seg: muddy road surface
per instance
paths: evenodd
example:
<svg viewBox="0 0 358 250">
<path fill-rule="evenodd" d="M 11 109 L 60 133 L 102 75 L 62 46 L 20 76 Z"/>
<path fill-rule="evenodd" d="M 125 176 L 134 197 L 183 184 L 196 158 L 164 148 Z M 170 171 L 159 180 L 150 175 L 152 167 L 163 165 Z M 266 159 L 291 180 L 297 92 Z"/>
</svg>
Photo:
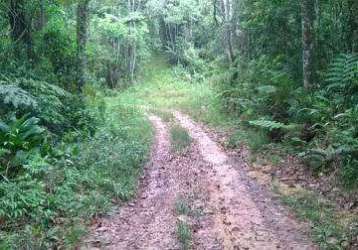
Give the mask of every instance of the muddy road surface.
<svg viewBox="0 0 358 250">
<path fill-rule="evenodd" d="M 121 250 L 150 249 L 196 249 L 200 250 L 263 249 L 317 249 L 312 243 L 305 233 L 307 228 L 296 221 L 292 215 L 282 207 L 269 190 L 263 187 L 247 176 L 244 159 L 240 157 L 233 159 L 214 141 L 209 133 L 189 117 L 174 110 L 172 123 L 164 122 L 156 116 L 150 114 L 149 118 L 155 129 L 156 135 L 151 155 L 151 159 L 145 168 L 136 199 L 102 219 L 93 227 L 89 236 L 85 239 L 81 249 L 117 249 Z M 186 130 L 193 140 L 187 151 L 178 154 L 171 150 L 170 127 L 174 123 L 179 125 Z M 182 230 L 178 229 L 178 224 L 183 224 L 189 229 L 184 236 Z M 189 210 L 185 214 L 181 213 L 177 210 Z M 188 207 L 188 209 L 180 209 L 180 207 Z"/>
</svg>

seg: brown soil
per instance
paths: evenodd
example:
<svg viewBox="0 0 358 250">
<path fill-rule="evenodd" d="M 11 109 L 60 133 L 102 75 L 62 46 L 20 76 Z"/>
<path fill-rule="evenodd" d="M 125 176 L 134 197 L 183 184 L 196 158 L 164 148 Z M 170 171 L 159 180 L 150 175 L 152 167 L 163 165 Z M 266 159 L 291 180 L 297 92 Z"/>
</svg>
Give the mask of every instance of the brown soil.
<svg viewBox="0 0 358 250">
<path fill-rule="evenodd" d="M 358 213 L 358 190 L 356 189 L 348 190 L 342 186 L 339 171 L 339 166 L 335 166 L 333 171 L 326 173 L 316 173 L 299 158 L 278 150 L 276 151 L 264 151 L 255 153 L 255 163 L 249 165 L 247 170 L 250 176 L 256 179 L 261 184 L 271 186 L 272 181 L 278 180 L 282 184 L 291 188 L 295 188 L 309 190 L 317 194 L 321 194 L 326 199 L 336 206 L 336 209 L 345 212 L 356 214 Z M 227 129 L 219 132 L 216 130 L 205 128 L 205 131 L 217 142 L 226 149 L 226 153 L 230 155 L 233 158 L 238 156 L 247 155 L 246 159 L 249 160 L 249 155 L 247 146 L 243 144 L 233 148 L 228 146 L 229 139 L 235 133 L 235 129 Z M 272 163 L 270 155 L 280 156 L 281 160 L 273 165 Z"/>
<path fill-rule="evenodd" d="M 178 112 L 174 112 L 175 119 L 182 127 L 186 129 L 194 141 L 186 153 L 177 155 L 171 152 L 168 131 L 168 125 L 163 123 L 159 117 L 149 116 L 156 130 L 156 139 L 153 147 L 151 161 L 147 164 L 137 199 L 123 207 L 115 213 L 103 219 L 93 229 L 81 248 L 88 249 L 180 249 L 176 233 L 176 224 L 178 220 L 185 220 L 190 226 L 193 231 L 191 248 L 196 249 L 291 249 L 317 249 L 305 235 L 306 226 L 298 224 L 288 212 L 282 208 L 269 191 L 248 176 L 245 168 L 246 164 L 242 158 L 232 159 L 209 136 L 205 131 L 188 117 Z M 180 198 L 188 201 L 192 211 L 198 211 L 197 215 L 191 215 L 186 218 L 179 216 L 175 210 L 175 204 Z"/>
</svg>

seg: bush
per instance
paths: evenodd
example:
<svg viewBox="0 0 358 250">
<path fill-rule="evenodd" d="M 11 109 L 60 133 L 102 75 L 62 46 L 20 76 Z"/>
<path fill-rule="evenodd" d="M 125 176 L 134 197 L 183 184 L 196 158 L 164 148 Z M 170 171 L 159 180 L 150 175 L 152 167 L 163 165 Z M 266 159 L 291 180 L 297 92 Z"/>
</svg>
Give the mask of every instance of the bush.
<svg viewBox="0 0 358 250">
<path fill-rule="evenodd" d="M 60 136 L 69 131 L 77 130 L 86 131 L 87 134 L 93 134 L 103 117 L 105 109 L 103 98 L 100 94 L 90 97 L 82 97 L 77 95 L 73 95 L 58 86 L 42 81 L 32 79 L 20 78 L 13 78 L 6 81 L 0 82 L 0 97 L 4 97 L 0 102 L 6 108 L 2 111 L 4 116 L 8 116 L 13 111 L 18 118 L 26 114 L 38 117 L 41 125 L 45 126 L 50 132 Z"/>
<path fill-rule="evenodd" d="M 46 27 L 42 32 L 41 37 L 43 41 L 38 49 L 44 51 L 44 56 L 50 61 L 44 61 L 52 66 L 52 70 L 56 76 L 59 83 L 67 90 L 74 90 L 78 88 L 75 86 L 76 72 L 76 53 L 75 38 L 71 30 L 68 30 L 68 25 L 64 19 L 65 17 L 60 16 L 58 17 L 54 17 L 50 20 Z"/>
<path fill-rule="evenodd" d="M 150 126 L 141 114 L 131 108 L 122 105 L 113 107 L 101 116 L 105 118 L 98 126 L 96 131 L 91 137 L 74 135 L 66 135 L 66 141 L 59 142 L 42 156 L 39 151 L 34 150 L 31 156 L 22 165 L 23 171 L 12 178 L 0 182 L 0 223 L 1 227 L 0 240 L 0 248 L 29 249 L 72 248 L 85 233 L 84 227 L 91 219 L 104 213 L 112 207 L 114 201 L 127 200 L 135 194 L 138 178 L 149 151 L 151 140 Z M 96 102 L 102 102 L 100 97 L 96 100 L 92 99 L 85 104 L 92 108 L 88 111 L 98 115 Z M 26 149 L 40 147 L 37 143 Z"/>
<path fill-rule="evenodd" d="M 285 67 L 281 56 L 273 57 L 262 56 L 247 63 L 239 60 L 238 67 L 233 69 L 228 74 L 226 69 L 218 81 L 220 96 L 224 110 L 239 118 L 243 127 L 249 127 L 249 133 L 254 132 L 255 136 L 247 142 L 255 149 L 270 142 L 283 143 L 287 151 L 296 153 L 317 173 L 329 173 L 335 168 L 339 169 L 342 182 L 346 187 L 354 187 L 358 182 L 357 168 L 358 154 L 358 129 L 356 125 L 358 121 L 358 97 L 357 93 L 358 79 L 358 59 L 356 55 L 343 54 L 337 56 L 332 62 L 325 74 L 326 78 L 319 87 L 308 92 L 301 87 L 296 85 Z M 234 136 L 229 144 L 236 145 Z M 270 141 L 264 143 L 265 139 Z"/>
<path fill-rule="evenodd" d="M 16 176 L 21 169 L 20 169 L 27 161 L 38 147 L 40 146 L 44 139 L 44 132 L 45 130 L 38 125 L 39 119 L 34 117 L 28 118 L 25 116 L 19 119 L 12 118 L 9 124 L 0 121 L 0 169 L 2 177 L 6 179 L 11 176 L 11 177 Z"/>
</svg>

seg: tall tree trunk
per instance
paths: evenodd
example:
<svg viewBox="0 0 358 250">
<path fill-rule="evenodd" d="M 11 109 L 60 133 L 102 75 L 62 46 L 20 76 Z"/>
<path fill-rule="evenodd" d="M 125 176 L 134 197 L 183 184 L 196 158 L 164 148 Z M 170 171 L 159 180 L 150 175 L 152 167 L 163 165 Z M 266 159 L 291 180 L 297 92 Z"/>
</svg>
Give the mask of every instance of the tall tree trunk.
<svg viewBox="0 0 358 250">
<path fill-rule="evenodd" d="M 227 55 L 230 62 L 233 63 L 235 60 L 235 58 L 233 46 L 233 31 L 232 14 L 232 0 L 222 0 L 222 8 L 224 19 L 224 26 L 225 34 L 224 39 L 225 39 Z"/>
<path fill-rule="evenodd" d="M 218 19 L 217 18 L 218 11 L 217 6 L 218 0 L 213 0 L 213 18 L 216 25 L 220 24 L 219 23 Z"/>
<path fill-rule="evenodd" d="M 168 39 L 169 41 L 167 30 L 166 24 L 163 17 L 160 17 L 159 20 L 159 34 L 161 42 L 162 48 L 165 51 L 167 49 L 168 45 Z"/>
<path fill-rule="evenodd" d="M 128 57 L 129 61 L 128 66 L 128 72 L 131 84 L 132 83 L 134 82 L 134 75 L 136 64 L 136 45 L 134 44 L 128 44 Z M 135 10 L 135 4 L 134 0 L 128 0 L 127 4 L 127 8 L 129 13 L 133 13 Z M 132 33 L 133 32 L 131 31 L 135 29 L 135 23 L 132 21 L 131 20 L 128 24 L 128 30 L 130 37 Z"/>
<path fill-rule="evenodd" d="M 39 27 L 40 31 L 45 25 L 45 0 L 41 0 L 40 3 L 40 14 Z"/>
<path fill-rule="evenodd" d="M 302 27 L 302 50 L 303 72 L 303 84 L 305 89 L 309 89 L 313 86 L 314 70 L 314 28 L 315 6 L 315 1 L 311 0 L 301 0 Z"/>
<path fill-rule="evenodd" d="M 47 0 L 39 0 L 39 13 L 36 17 L 34 24 L 34 27 L 36 31 L 41 31 L 45 25 L 46 23 L 46 5 L 45 1 Z"/>
<path fill-rule="evenodd" d="M 28 58 L 31 59 L 32 55 L 32 48 L 31 25 L 31 20 L 28 20 L 26 13 L 25 6 L 25 0 L 10 0 L 10 7 L 8 11 L 8 15 L 11 32 L 11 37 L 15 45 L 15 52 L 18 56 L 21 52 L 21 44 L 25 46 L 27 53 Z"/>
<path fill-rule="evenodd" d="M 349 52 L 353 53 L 357 53 L 358 51 L 358 1 L 356 0 L 348 0 L 349 19 L 349 23 L 348 40 Z"/>
<path fill-rule="evenodd" d="M 86 81 L 87 61 L 86 51 L 86 47 L 88 36 L 89 11 L 89 4 L 90 0 L 79 0 L 77 8 L 77 80 L 78 88 L 79 92 L 82 92 L 82 89 Z"/>
</svg>

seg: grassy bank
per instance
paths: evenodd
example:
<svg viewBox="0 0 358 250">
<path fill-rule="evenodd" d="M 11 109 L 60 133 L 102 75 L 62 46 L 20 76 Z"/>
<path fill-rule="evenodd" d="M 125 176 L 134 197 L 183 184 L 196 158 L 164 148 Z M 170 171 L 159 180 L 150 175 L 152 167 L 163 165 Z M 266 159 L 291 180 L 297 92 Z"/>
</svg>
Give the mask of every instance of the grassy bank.
<svg viewBox="0 0 358 250">
<path fill-rule="evenodd" d="M 350 213 L 346 211 L 338 211 L 333 203 L 325 199 L 322 196 L 310 191 L 300 188 L 286 187 L 288 186 L 282 185 L 274 185 L 274 191 L 279 194 L 284 204 L 288 206 L 294 211 L 298 218 L 309 223 L 311 227 L 311 234 L 314 240 L 319 246 L 322 249 L 354 249 L 354 245 L 356 241 L 356 237 L 358 232 L 358 217 L 354 213 Z"/>
<path fill-rule="evenodd" d="M 130 199 L 135 193 L 138 179 L 148 155 L 152 136 L 152 132 L 149 122 L 142 113 L 133 107 L 126 105 L 128 100 L 116 95 L 115 97 L 105 98 L 107 108 L 103 116 L 103 121 L 93 136 L 82 138 L 79 131 L 64 136 L 63 142 L 56 146 L 52 153 L 51 158 L 38 163 L 38 169 L 19 178 L 1 183 L 0 190 L 2 197 L 0 208 L 1 227 L 0 238 L 0 249 L 48 249 L 58 247 L 68 249 L 74 248 L 80 239 L 86 232 L 87 227 L 95 217 L 105 213 L 120 202 Z"/>
<path fill-rule="evenodd" d="M 156 57 L 143 69 L 144 75 L 137 81 L 140 83 L 128 89 L 122 96 L 128 100 L 132 100 L 128 104 L 147 108 L 151 109 L 155 112 L 165 116 L 165 110 L 172 109 L 178 109 L 196 118 L 209 123 L 222 126 L 228 119 L 223 119 L 223 115 L 218 110 L 219 105 L 216 100 L 215 93 L 212 86 L 206 82 L 197 81 L 188 75 L 182 67 L 170 67 L 163 57 Z"/>
</svg>

